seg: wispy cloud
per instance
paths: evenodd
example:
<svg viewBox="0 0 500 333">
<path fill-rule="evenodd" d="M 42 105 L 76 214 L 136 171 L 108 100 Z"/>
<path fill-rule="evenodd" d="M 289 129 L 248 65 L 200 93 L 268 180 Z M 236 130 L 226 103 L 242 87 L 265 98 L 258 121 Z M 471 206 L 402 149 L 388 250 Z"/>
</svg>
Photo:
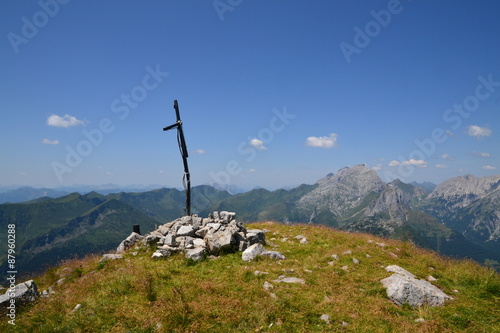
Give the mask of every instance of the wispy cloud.
<svg viewBox="0 0 500 333">
<path fill-rule="evenodd" d="M 44 144 L 55 145 L 59 144 L 59 141 L 57 140 L 44 139 L 40 142 Z"/>
<path fill-rule="evenodd" d="M 311 147 L 328 148 L 332 148 L 336 146 L 338 134 L 332 133 L 327 136 L 318 137 L 312 136 L 307 138 L 306 141 L 306 145 Z"/>
<path fill-rule="evenodd" d="M 493 166 L 489 165 L 486 165 L 482 167 L 482 169 L 489 170 L 496 170 L 497 168 Z"/>
<path fill-rule="evenodd" d="M 477 156 L 486 158 L 490 158 L 492 156 L 488 153 L 484 152 L 478 152 L 474 151 L 468 154 L 472 156 Z"/>
<path fill-rule="evenodd" d="M 193 153 L 200 154 L 205 154 L 206 152 L 205 150 L 201 149 L 196 149 L 198 150 L 194 150 Z"/>
<path fill-rule="evenodd" d="M 246 170 L 247 173 L 252 173 L 256 172 L 256 169 L 252 169 L 254 168 Z"/>
<path fill-rule="evenodd" d="M 447 168 L 449 167 L 443 164 L 436 164 L 435 167 L 438 168 Z"/>
<path fill-rule="evenodd" d="M 373 170 L 377 171 L 381 170 L 382 166 L 382 164 L 377 164 L 377 165 L 372 167 Z"/>
<path fill-rule="evenodd" d="M 253 139 L 248 143 L 254 147 L 259 150 L 267 150 L 267 149 L 262 141 L 258 139 Z"/>
<path fill-rule="evenodd" d="M 85 124 L 84 121 L 80 120 L 73 116 L 66 114 L 62 117 L 55 114 L 53 114 L 47 118 L 47 123 L 49 126 L 60 127 L 68 128 L 69 127 L 83 125 Z"/>
<path fill-rule="evenodd" d="M 427 167 L 427 162 L 423 160 L 409 159 L 410 160 L 399 161 L 393 160 L 387 165 L 392 167 L 402 165 L 411 165 L 423 168 Z"/>
<path fill-rule="evenodd" d="M 485 127 L 481 127 L 476 125 L 472 125 L 468 127 L 466 133 L 471 136 L 478 138 L 490 136 L 492 133 L 493 132 L 489 129 Z"/>
<path fill-rule="evenodd" d="M 448 154 L 444 154 L 440 156 L 442 157 L 440 158 L 452 161 L 455 160 L 455 157 L 452 156 Z"/>
</svg>

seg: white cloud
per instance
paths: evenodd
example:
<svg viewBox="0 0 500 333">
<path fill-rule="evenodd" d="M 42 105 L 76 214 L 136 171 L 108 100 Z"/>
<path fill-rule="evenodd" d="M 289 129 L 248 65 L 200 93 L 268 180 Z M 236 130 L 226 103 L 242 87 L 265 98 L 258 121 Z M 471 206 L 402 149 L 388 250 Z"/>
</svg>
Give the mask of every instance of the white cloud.
<svg viewBox="0 0 500 333">
<path fill-rule="evenodd" d="M 489 136 L 492 134 L 492 131 L 489 129 L 485 127 L 481 127 L 474 125 L 470 125 L 472 126 L 467 127 L 467 132 L 465 132 L 469 135 L 477 138 Z"/>
<path fill-rule="evenodd" d="M 328 136 L 318 137 L 312 136 L 307 138 L 306 141 L 306 145 L 311 147 L 328 148 L 332 148 L 336 146 L 337 138 L 338 134 L 332 133 Z"/>
<path fill-rule="evenodd" d="M 493 166 L 487 165 L 486 165 L 482 167 L 482 169 L 489 170 L 496 170 L 497 168 Z"/>
<path fill-rule="evenodd" d="M 197 149 L 197 150 L 192 151 L 197 154 L 205 154 L 206 153 L 205 150 L 201 149 Z"/>
<path fill-rule="evenodd" d="M 438 168 L 448 168 L 448 166 L 441 164 L 436 164 L 435 167 Z"/>
<path fill-rule="evenodd" d="M 76 117 L 65 114 L 63 117 L 53 114 L 47 119 L 47 123 L 49 126 L 62 127 L 67 128 L 73 126 L 84 125 L 84 123 L 82 120 L 78 120 Z"/>
<path fill-rule="evenodd" d="M 249 169 L 245 171 L 248 173 L 252 173 L 256 172 L 256 169 Z"/>
<path fill-rule="evenodd" d="M 442 160 L 443 159 L 450 160 L 450 161 L 455 160 L 455 157 L 451 156 L 448 154 L 445 154 L 441 155 Z"/>
<path fill-rule="evenodd" d="M 477 156 L 487 158 L 491 157 L 492 156 L 488 153 L 484 152 L 478 152 L 474 151 L 470 153 L 470 155 L 475 156 Z"/>
<path fill-rule="evenodd" d="M 248 143 L 254 147 L 259 150 L 267 150 L 267 149 L 262 141 L 258 139 L 253 139 Z"/>
<path fill-rule="evenodd" d="M 373 167 L 371 168 L 376 171 L 377 171 L 381 170 L 382 164 L 379 164 Z"/>
<path fill-rule="evenodd" d="M 410 160 L 401 161 L 401 162 L 394 160 L 393 160 L 387 165 L 392 167 L 394 166 L 403 165 L 412 165 L 423 168 L 427 167 L 427 162 L 423 160 L 410 159 Z"/>
<path fill-rule="evenodd" d="M 60 143 L 58 142 L 60 141 L 56 140 L 43 139 L 41 142 L 41 143 L 45 144 L 56 145 Z"/>
<path fill-rule="evenodd" d="M 449 130 L 446 130 L 445 132 L 448 136 L 453 137 L 455 136 L 455 134 Z"/>
</svg>

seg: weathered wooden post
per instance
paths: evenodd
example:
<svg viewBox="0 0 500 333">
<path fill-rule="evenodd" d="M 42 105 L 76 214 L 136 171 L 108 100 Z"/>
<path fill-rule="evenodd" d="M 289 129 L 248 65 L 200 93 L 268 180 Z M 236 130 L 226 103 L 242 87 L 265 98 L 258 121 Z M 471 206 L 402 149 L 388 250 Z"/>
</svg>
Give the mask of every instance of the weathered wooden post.
<svg viewBox="0 0 500 333">
<path fill-rule="evenodd" d="M 188 153 L 185 140 L 182 126 L 182 122 L 180 118 L 180 114 L 177 100 L 174 100 L 174 107 L 176 114 L 177 122 L 169 126 L 163 128 L 163 131 L 167 131 L 174 128 L 177 128 L 177 137 L 180 150 L 183 161 L 184 168 L 184 172 L 183 181 L 186 194 L 186 201 L 185 214 L 189 216 L 191 215 L 191 197 L 190 193 L 191 187 L 190 180 L 190 176 L 187 159 Z"/>
</svg>

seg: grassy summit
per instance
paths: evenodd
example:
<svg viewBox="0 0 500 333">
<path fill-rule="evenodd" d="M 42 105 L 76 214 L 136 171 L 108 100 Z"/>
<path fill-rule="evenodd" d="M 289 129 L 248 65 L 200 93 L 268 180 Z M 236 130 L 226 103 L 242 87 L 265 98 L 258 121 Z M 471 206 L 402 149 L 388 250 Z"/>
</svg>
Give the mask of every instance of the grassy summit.
<svg viewBox="0 0 500 333">
<path fill-rule="evenodd" d="M 64 282 L 54 287 L 55 294 L 19 311 L 14 328 L 4 318 L 0 323 L 0 332 L 35 332 L 330 332 L 334 331 L 371 332 L 500 332 L 500 275 L 471 261 L 451 260 L 401 241 L 382 239 L 371 235 L 342 232 L 322 226 L 300 225 L 290 226 L 269 222 L 249 225 L 248 228 L 269 229 L 266 235 L 267 249 L 273 248 L 286 256 L 286 260 L 280 261 L 260 257 L 252 262 L 241 261 L 241 253 L 228 254 L 217 258 L 194 262 L 179 254 L 167 259 L 150 260 L 153 249 L 142 249 L 134 256 L 130 250 L 123 259 L 100 263 L 97 256 L 67 262 L 61 267 L 52 269 L 35 279 L 41 291 L 55 284 L 61 277 L 65 277 Z M 443 307 L 429 308 L 398 307 L 388 299 L 380 280 L 391 275 L 382 268 L 393 264 L 398 265 L 424 279 L 431 275 L 437 279 L 434 284 L 455 299 Z M 273 282 L 282 275 L 304 279 L 306 284 L 290 284 Z M 302 245 L 296 237 L 304 235 L 309 242 Z M 273 288 L 266 291 L 263 286 L 267 280 Z M 330 323 L 320 319 L 323 314 L 329 315 Z M 72 311 L 78 303 L 82 305 L 78 310 Z M 335 253 L 340 259 L 331 258 Z"/>
</svg>

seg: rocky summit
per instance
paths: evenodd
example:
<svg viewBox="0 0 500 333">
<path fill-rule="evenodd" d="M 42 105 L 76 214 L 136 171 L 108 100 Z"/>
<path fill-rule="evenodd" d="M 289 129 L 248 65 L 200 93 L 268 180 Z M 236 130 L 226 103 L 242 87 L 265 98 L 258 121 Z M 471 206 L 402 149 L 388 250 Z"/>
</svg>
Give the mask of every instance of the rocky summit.
<svg viewBox="0 0 500 333">
<path fill-rule="evenodd" d="M 234 212 L 220 211 L 215 211 L 206 218 L 202 218 L 195 215 L 183 217 L 162 225 L 158 228 L 144 236 L 138 234 L 134 232 L 119 244 L 116 252 L 123 253 L 134 247 L 144 247 L 150 245 L 156 246 L 156 251 L 152 254 L 152 258 L 168 257 L 177 252 L 184 252 L 187 259 L 199 260 L 209 255 L 217 255 L 238 251 L 243 252 L 243 260 L 252 260 L 258 255 L 266 255 L 280 259 L 285 259 L 282 254 L 264 250 L 262 244 L 265 244 L 265 235 L 264 231 L 256 229 L 247 230 L 241 222 L 236 221 Z M 257 244 L 260 250 L 254 254 L 253 250 Z M 109 258 L 110 254 L 105 254 L 102 259 Z"/>
</svg>

